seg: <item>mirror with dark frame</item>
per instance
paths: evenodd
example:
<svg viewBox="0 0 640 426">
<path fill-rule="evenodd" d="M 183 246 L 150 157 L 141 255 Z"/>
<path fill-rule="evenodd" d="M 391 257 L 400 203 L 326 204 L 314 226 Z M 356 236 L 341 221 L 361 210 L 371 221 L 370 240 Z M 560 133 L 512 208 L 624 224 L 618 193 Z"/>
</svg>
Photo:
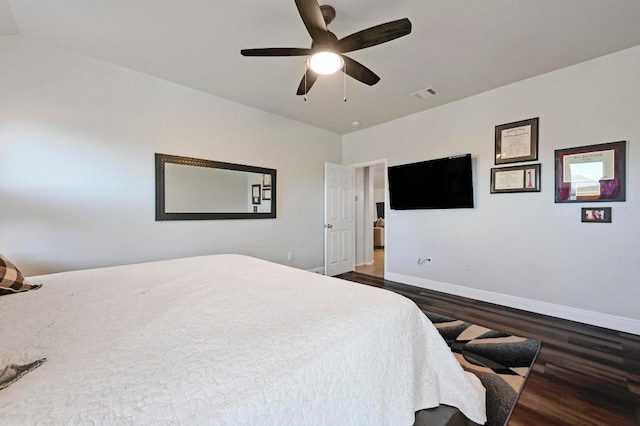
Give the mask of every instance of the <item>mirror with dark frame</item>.
<svg viewBox="0 0 640 426">
<path fill-rule="evenodd" d="M 156 179 L 156 221 L 187 220 L 245 219 L 276 218 L 276 170 L 267 168 L 155 153 Z"/>
</svg>

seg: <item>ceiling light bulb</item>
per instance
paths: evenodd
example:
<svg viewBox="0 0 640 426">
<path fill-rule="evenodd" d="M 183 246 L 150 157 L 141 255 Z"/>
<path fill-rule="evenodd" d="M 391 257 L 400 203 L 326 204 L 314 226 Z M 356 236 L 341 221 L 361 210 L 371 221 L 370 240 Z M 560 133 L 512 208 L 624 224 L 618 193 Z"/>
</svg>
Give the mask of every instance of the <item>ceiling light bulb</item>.
<svg viewBox="0 0 640 426">
<path fill-rule="evenodd" d="M 323 51 L 313 54 L 308 60 L 308 67 L 317 74 L 326 75 L 332 74 L 343 68 L 344 62 L 341 56 L 331 51 Z"/>
</svg>

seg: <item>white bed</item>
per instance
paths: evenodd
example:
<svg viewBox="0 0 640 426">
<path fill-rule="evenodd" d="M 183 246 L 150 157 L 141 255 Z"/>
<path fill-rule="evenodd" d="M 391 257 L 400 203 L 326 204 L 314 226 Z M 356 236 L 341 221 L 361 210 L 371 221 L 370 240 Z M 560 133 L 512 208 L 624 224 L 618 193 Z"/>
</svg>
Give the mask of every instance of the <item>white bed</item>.
<svg viewBox="0 0 640 426">
<path fill-rule="evenodd" d="M 337 425 L 412 425 L 415 411 L 442 403 L 459 408 L 471 421 L 485 423 L 484 389 L 474 376 L 464 372 L 432 324 L 410 300 L 388 291 L 323 276 L 240 255 L 216 255 L 30 277 L 28 282 L 44 284 L 39 290 L 0 297 L 0 365 L 27 363 L 46 356 L 47 362 L 0 392 L 0 424 L 92 424 Z"/>
</svg>

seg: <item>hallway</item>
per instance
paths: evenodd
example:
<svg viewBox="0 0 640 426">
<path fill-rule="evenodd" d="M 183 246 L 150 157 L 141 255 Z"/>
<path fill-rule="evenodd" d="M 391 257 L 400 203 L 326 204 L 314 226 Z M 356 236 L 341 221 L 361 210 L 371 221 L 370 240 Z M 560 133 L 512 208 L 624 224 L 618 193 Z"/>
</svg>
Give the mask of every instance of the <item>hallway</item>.
<svg viewBox="0 0 640 426">
<path fill-rule="evenodd" d="M 375 248 L 374 251 L 374 263 L 369 265 L 364 265 L 356 266 L 356 272 L 377 277 L 384 278 L 384 248 Z"/>
</svg>

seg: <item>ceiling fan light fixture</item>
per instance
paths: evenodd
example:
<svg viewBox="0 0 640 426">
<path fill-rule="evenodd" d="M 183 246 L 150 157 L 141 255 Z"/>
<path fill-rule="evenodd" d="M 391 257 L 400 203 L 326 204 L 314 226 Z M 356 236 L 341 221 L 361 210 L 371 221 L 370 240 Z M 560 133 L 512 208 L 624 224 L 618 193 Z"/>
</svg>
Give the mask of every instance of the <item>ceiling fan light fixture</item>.
<svg viewBox="0 0 640 426">
<path fill-rule="evenodd" d="M 309 57 L 307 64 L 308 68 L 320 75 L 327 75 L 332 74 L 343 68 L 344 64 L 342 57 L 334 52 L 325 50 L 315 53 Z"/>
</svg>

